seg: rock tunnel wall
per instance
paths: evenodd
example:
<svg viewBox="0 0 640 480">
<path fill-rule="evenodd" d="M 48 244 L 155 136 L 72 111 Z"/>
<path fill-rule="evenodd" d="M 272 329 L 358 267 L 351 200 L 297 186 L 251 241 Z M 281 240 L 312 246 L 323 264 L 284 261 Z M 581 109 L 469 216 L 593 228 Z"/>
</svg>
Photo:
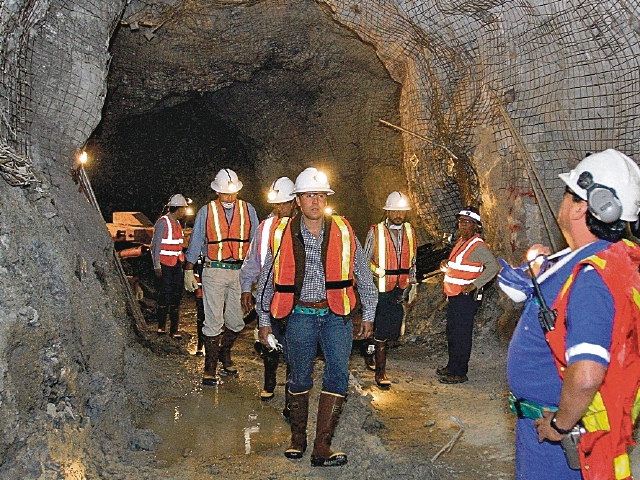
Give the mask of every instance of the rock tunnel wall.
<svg viewBox="0 0 640 480">
<path fill-rule="evenodd" d="M 75 156 L 98 125 L 107 94 L 107 76 L 111 62 L 110 42 L 123 11 L 144 5 L 135 1 L 16 0 L 0 6 L 1 67 L 0 72 L 0 205 L 0 467 L 0 477 L 33 479 L 44 473 L 64 471 L 80 460 L 88 476 L 96 476 L 132 442 L 135 412 L 153 400 L 146 392 L 144 350 L 135 344 L 133 323 L 103 219 L 74 181 Z M 534 241 L 558 241 L 546 202 L 553 204 L 561 194 L 556 175 L 588 152 L 615 146 L 631 156 L 640 156 L 638 139 L 639 11 L 637 2 L 525 2 L 383 1 L 317 2 L 339 25 L 369 44 L 399 89 L 389 91 L 398 107 L 394 121 L 412 134 L 378 128 L 358 132 L 391 143 L 380 164 L 384 173 L 401 164 L 423 228 L 433 238 L 453 229 L 453 214 L 462 204 L 481 202 L 488 236 L 497 251 L 508 256 Z M 268 2 L 253 1 L 199 1 L 200 20 L 221 16 L 229 20 L 248 8 L 269 8 Z M 144 2 L 153 14 L 145 34 L 191 2 L 157 1 Z M 278 145 L 249 145 L 251 151 L 258 154 L 257 174 L 263 182 L 282 152 L 267 154 Z M 168 75 L 154 79 L 155 85 L 170 85 L 174 95 L 157 97 L 155 107 L 170 98 L 172 106 L 183 102 L 178 65 Z M 383 177 L 359 168 L 348 179 L 358 190 L 361 178 L 372 175 L 371 184 Z M 207 54 L 226 66 L 228 50 L 223 45 Z M 389 104 L 377 103 L 370 116 L 389 111 Z M 366 191 L 371 205 L 379 204 L 374 187 Z M 197 23 L 184 21 L 184 29 L 198 35 Z M 216 111 L 222 121 L 231 118 L 218 102 Z M 283 16 L 282 3 L 274 3 L 274 18 Z M 222 81 L 213 85 L 212 92 L 225 87 Z M 399 150 L 398 164 L 388 160 Z"/>
</svg>

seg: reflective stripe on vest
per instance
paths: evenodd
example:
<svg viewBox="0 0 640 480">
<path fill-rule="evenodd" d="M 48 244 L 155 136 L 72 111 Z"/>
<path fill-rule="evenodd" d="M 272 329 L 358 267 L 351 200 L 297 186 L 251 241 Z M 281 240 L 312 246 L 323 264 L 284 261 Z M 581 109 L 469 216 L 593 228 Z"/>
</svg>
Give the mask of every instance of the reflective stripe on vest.
<svg viewBox="0 0 640 480">
<path fill-rule="evenodd" d="M 273 271 L 274 295 L 271 302 L 270 311 L 272 316 L 277 319 L 286 317 L 292 311 L 294 304 L 295 282 L 295 261 L 293 251 L 292 236 L 290 230 L 290 219 L 286 217 L 279 221 L 272 235 Z M 283 246 L 287 253 L 282 253 Z M 284 235 L 286 231 L 289 235 Z"/>
<path fill-rule="evenodd" d="M 236 200 L 232 216 L 230 223 L 227 223 L 225 212 L 219 200 L 213 200 L 208 206 L 208 210 L 206 224 L 206 234 L 208 243 L 207 248 L 207 257 L 212 260 L 220 261 L 232 258 L 236 260 L 243 260 L 249 247 L 250 223 L 247 203 L 241 200 Z"/>
<path fill-rule="evenodd" d="M 256 247 L 257 249 L 257 255 L 260 261 L 261 268 L 263 266 L 265 261 L 272 229 L 275 225 L 274 219 L 277 218 L 273 216 L 266 219 L 260 224 L 258 232 L 258 238 Z"/>
<path fill-rule="evenodd" d="M 355 295 L 353 287 L 353 260 L 355 253 L 355 242 L 352 231 L 343 218 L 337 215 L 333 215 L 331 225 L 329 229 L 329 239 L 326 257 L 325 274 L 327 301 L 332 312 L 338 315 L 347 315 L 355 305 Z M 337 226 L 342 241 L 332 241 L 336 236 L 333 231 Z M 339 257 L 339 265 L 333 262 Z"/>
<path fill-rule="evenodd" d="M 163 237 L 161 240 L 161 245 L 159 253 L 159 263 L 169 266 L 174 266 L 179 261 L 184 261 L 184 255 L 182 247 L 184 241 L 182 229 L 178 221 L 166 215 L 161 217 L 165 222 L 165 229 Z"/>
<path fill-rule="evenodd" d="M 384 222 L 382 222 L 373 226 L 375 243 L 373 257 L 377 259 L 377 265 L 370 261 L 370 269 L 375 273 L 374 280 L 377 284 L 378 292 L 387 292 L 392 290 L 396 285 L 402 289 L 406 288 L 409 284 L 409 274 L 416 251 L 413 229 L 407 221 L 403 223 L 403 232 L 402 241 L 400 249 L 400 264 L 398 265 L 397 252 L 389 231 Z M 392 271 L 397 273 L 390 273 Z"/>
<path fill-rule="evenodd" d="M 462 286 L 470 284 L 481 274 L 484 268 L 483 263 L 471 262 L 467 259 L 475 247 L 480 243 L 484 243 L 482 239 L 479 235 L 475 235 L 465 242 L 459 239 L 454 246 L 447 262 L 447 269 L 443 281 L 443 289 L 446 296 L 454 296 L 460 294 Z"/>
</svg>

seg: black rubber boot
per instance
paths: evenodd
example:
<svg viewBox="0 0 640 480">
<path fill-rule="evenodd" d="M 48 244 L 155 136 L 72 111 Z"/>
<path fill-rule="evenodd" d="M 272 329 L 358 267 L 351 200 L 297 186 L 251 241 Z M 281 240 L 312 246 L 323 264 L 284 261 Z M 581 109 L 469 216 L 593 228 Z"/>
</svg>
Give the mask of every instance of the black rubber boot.
<svg viewBox="0 0 640 480">
<path fill-rule="evenodd" d="M 267 400 L 273 398 L 276 385 L 277 376 L 276 375 L 279 362 L 279 354 L 276 350 L 271 352 L 265 352 L 263 357 L 264 369 L 264 387 L 260 394 L 261 400 Z"/>
<path fill-rule="evenodd" d="M 375 339 L 375 380 L 378 386 L 382 388 L 388 388 L 391 386 L 391 382 L 386 376 L 386 364 L 387 340 L 380 341 Z"/>
<path fill-rule="evenodd" d="M 179 305 L 169 305 L 170 332 L 170 336 L 174 339 L 181 340 L 182 336 L 179 332 Z"/>
<path fill-rule="evenodd" d="M 166 323 L 167 315 L 169 307 L 167 306 L 156 306 L 156 316 L 158 324 L 158 328 L 157 332 L 160 336 L 166 334 Z"/>
</svg>

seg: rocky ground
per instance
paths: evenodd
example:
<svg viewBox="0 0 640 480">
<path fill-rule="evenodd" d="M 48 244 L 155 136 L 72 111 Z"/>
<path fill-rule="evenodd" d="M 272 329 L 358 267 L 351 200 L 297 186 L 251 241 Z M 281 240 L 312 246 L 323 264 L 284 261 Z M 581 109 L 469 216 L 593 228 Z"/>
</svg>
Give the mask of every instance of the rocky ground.
<svg viewBox="0 0 640 480">
<path fill-rule="evenodd" d="M 245 479 L 316 478 L 364 479 L 369 478 L 445 479 L 513 478 L 513 419 L 506 407 L 507 387 L 504 378 L 506 345 L 498 340 L 494 331 L 480 322 L 476 332 L 468 383 L 444 386 L 438 382 L 434 370 L 447 359 L 443 324 L 436 323 L 429 335 L 406 334 L 388 353 L 388 374 L 394 384 L 387 391 L 375 386 L 372 372 L 365 367 L 356 344 L 351 357 L 351 383 L 347 402 L 333 442 L 334 448 L 347 452 L 349 461 L 345 467 L 311 468 L 309 458 L 315 429 L 315 407 L 321 381 L 322 360 L 317 360 L 309 426 L 309 450 L 302 461 L 290 461 L 282 455 L 289 441 L 289 427 L 280 414 L 283 403 L 284 369 L 279 369 L 277 393 L 271 401 L 261 402 L 258 395 L 262 379 L 261 361 L 253 347 L 253 323 L 246 327 L 236 343 L 234 357 L 239 369 L 238 377 L 225 377 L 218 387 L 201 387 L 200 380 L 203 358 L 195 356 L 195 309 L 193 299 L 188 296 L 183 299 L 183 340 L 179 342 L 155 335 L 156 324 L 149 322 L 146 342 L 151 352 L 148 360 L 158 364 L 163 376 L 158 382 L 158 388 L 165 388 L 166 395 L 155 392 L 161 399 L 139 421 L 139 444 L 135 452 L 111 472 L 111 478 L 207 479 L 216 476 Z M 254 427 L 247 444 L 243 433 Z"/>
</svg>

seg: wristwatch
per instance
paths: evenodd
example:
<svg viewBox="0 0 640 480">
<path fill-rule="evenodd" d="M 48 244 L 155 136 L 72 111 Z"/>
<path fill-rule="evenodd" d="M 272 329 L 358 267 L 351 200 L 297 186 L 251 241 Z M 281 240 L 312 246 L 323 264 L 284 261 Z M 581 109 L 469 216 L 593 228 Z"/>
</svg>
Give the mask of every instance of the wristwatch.
<svg viewBox="0 0 640 480">
<path fill-rule="evenodd" d="M 556 413 L 554 413 L 550 421 L 550 425 L 555 431 L 561 435 L 566 435 L 570 433 L 572 429 L 566 430 L 561 428 L 557 426 L 556 421 Z"/>
</svg>

